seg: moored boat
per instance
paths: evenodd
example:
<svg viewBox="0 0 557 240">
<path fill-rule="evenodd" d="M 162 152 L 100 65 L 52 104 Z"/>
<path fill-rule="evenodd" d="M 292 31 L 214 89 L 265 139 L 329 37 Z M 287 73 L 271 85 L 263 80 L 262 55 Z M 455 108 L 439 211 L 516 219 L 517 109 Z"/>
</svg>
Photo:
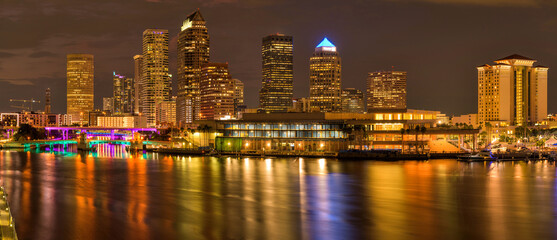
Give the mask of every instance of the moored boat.
<svg viewBox="0 0 557 240">
<path fill-rule="evenodd" d="M 470 154 L 462 155 L 458 156 L 458 160 L 461 161 L 487 161 L 496 160 L 496 157 L 493 156 L 489 150 L 483 150 L 475 154 Z"/>
</svg>

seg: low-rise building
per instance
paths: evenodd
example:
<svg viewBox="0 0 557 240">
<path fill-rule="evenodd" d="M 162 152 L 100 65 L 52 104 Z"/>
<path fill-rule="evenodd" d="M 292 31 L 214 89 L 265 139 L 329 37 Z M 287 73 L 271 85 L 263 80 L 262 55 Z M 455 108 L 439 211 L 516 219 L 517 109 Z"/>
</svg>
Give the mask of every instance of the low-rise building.
<svg viewBox="0 0 557 240">
<path fill-rule="evenodd" d="M 473 128 L 477 128 L 479 127 L 478 114 L 467 114 L 465 115 L 457 116 L 453 116 L 452 120 L 451 118 L 452 125 L 460 124 L 464 124 L 472 126 Z"/>
<path fill-rule="evenodd" d="M 145 116 L 98 116 L 97 119 L 97 126 L 100 127 L 108 127 L 125 128 L 123 127 L 130 128 L 146 128 L 147 126 L 147 117 Z"/>
</svg>

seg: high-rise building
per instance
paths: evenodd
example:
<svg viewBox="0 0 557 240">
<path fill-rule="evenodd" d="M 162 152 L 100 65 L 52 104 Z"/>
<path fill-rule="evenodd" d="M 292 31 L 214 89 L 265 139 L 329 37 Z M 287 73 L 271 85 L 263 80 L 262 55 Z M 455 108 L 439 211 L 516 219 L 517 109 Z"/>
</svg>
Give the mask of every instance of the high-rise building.
<svg viewBox="0 0 557 240">
<path fill-rule="evenodd" d="M 177 118 L 179 123 L 191 123 L 195 120 L 198 120 L 200 115 L 200 87 L 201 69 L 203 65 L 209 62 L 209 36 L 205 21 L 198 9 L 186 18 L 181 27 L 181 31 L 178 36 L 177 67 L 178 86 L 177 107 Z"/>
<path fill-rule="evenodd" d="M 407 109 L 407 92 L 406 88 L 407 74 L 405 71 L 379 71 L 377 72 L 372 72 L 368 74 L 367 83 L 367 111 L 370 112 L 397 111 L 403 111 Z"/>
<path fill-rule="evenodd" d="M 156 111 L 157 111 L 157 126 L 160 127 L 171 127 L 176 125 L 176 98 L 178 98 L 174 96 L 168 101 L 163 101 L 158 103 Z"/>
<path fill-rule="evenodd" d="M 45 114 L 47 114 L 51 113 L 51 92 L 50 88 L 47 88 L 45 94 Z"/>
<path fill-rule="evenodd" d="M 340 112 L 342 107 L 341 104 L 341 58 L 335 46 L 325 37 L 320 44 L 316 48 L 310 60 L 310 99 L 312 108 L 316 108 L 323 112 Z"/>
<path fill-rule="evenodd" d="M 143 56 L 141 55 L 136 55 L 133 57 L 134 61 L 134 114 L 138 114 L 142 112 L 140 106 L 142 106 L 141 101 L 140 93 L 142 93 L 142 85 L 143 87 L 142 80 Z"/>
<path fill-rule="evenodd" d="M 142 106 L 142 114 L 147 117 L 147 125 L 151 127 L 156 125 L 156 106 L 158 102 L 171 100 L 171 75 L 169 74 L 168 63 L 168 59 L 169 55 L 168 50 L 168 44 L 169 38 L 168 31 L 163 29 L 148 29 L 143 32 L 143 49 L 142 88 L 141 96 Z"/>
<path fill-rule="evenodd" d="M 114 101 L 113 97 L 103 97 L 103 111 L 109 111 L 110 113 L 114 112 Z"/>
<path fill-rule="evenodd" d="M 72 124 L 87 124 L 88 120 L 88 113 L 93 110 L 94 106 L 94 59 L 93 55 L 87 54 L 67 54 L 67 114 L 71 115 Z"/>
<path fill-rule="evenodd" d="M 344 112 L 357 113 L 363 113 L 364 111 L 364 97 L 363 92 L 357 89 L 353 88 L 347 88 L 342 90 L 342 111 Z"/>
<path fill-rule="evenodd" d="M 244 86 L 243 82 L 238 79 L 233 79 L 234 87 L 234 107 L 235 115 L 238 119 L 239 112 L 246 108 L 244 104 Z"/>
<path fill-rule="evenodd" d="M 536 60 L 515 54 L 507 57 L 496 60 L 494 65 L 487 64 L 477 67 L 478 73 L 478 119 L 480 124 L 491 121 L 503 121 L 509 124 L 523 126 L 535 123 L 542 120 L 547 117 L 547 88 L 548 68 L 543 66 L 533 66 Z"/>
<path fill-rule="evenodd" d="M 202 70 L 200 86 L 201 92 L 201 115 L 200 119 L 204 120 L 227 119 L 234 117 L 234 82 L 231 77 L 228 70 L 228 63 L 208 63 L 203 65 Z"/>
<path fill-rule="evenodd" d="M 286 112 L 292 103 L 293 91 L 293 40 L 292 36 L 288 36 L 277 34 L 267 36 L 262 39 L 262 87 L 260 91 L 260 106 L 262 111 L 267 112 Z"/>
<path fill-rule="evenodd" d="M 134 86 L 133 79 L 113 72 L 113 114 L 130 114 L 134 112 Z"/>
</svg>

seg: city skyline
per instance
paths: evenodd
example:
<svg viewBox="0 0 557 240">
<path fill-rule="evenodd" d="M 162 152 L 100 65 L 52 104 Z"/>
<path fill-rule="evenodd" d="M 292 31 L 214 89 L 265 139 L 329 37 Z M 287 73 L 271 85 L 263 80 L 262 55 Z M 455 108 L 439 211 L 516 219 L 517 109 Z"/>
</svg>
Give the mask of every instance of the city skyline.
<svg viewBox="0 0 557 240">
<path fill-rule="evenodd" d="M 478 48 L 466 57 L 466 65 L 457 57 L 462 50 L 454 45 L 452 47 L 424 48 L 424 43 L 416 40 L 424 40 L 426 35 L 433 30 L 427 31 L 406 41 L 399 41 L 394 44 L 385 44 L 384 40 L 390 37 L 382 37 L 372 31 L 359 31 L 349 35 L 351 28 L 343 30 L 340 23 L 323 26 L 318 19 L 305 20 L 302 28 L 291 28 L 279 21 L 280 17 L 292 16 L 290 10 L 280 8 L 271 19 L 266 19 L 257 26 L 257 31 L 252 31 L 242 36 L 245 42 L 238 45 L 236 49 L 229 47 L 242 31 L 231 32 L 225 28 L 247 22 L 245 18 L 253 13 L 228 20 L 219 14 L 224 6 L 237 10 L 242 8 L 233 3 L 224 5 L 216 3 L 215 6 L 199 6 L 206 20 L 215 45 L 213 49 L 215 61 L 229 61 L 231 74 L 246 83 L 246 104 L 251 108 L 256 107 L 258 102 L 257 90 L 261 87 L 259 81 L 261 70 L 257 63 L 260 61 L 260 38 L 277 31 L 294 37 L 296 51 L 294 58 L 294 97 L 308 97 L 309 68 L 307 60 L 313 48 L 323 37 L 327 37 L 338 46 L 343 56 L 343 87 L 353 87 L 364 91 L 367 72 L 384 70 L 394 65 L 395 69 L 408 71 L 410 75 L 408 82 L 408 107 L 432 110 L 440 110 L 449 114 L 461 114 L 475 112 L 477 104 L 476 66 L 496 58 L 516 53 L 534 58 L 550 67 L 555 64 L 555 58 L 545 45 L 552 37 L 536 40 L 535 47 L 519 45 L 527 40 L 519 36 L 509 40 L 506 46 Z M 131 77 L 134 69 L 130 59 L 134 54 L 139 54 L 141 29 L 154 27 L 169 29 L 170 47 L 170 57 L 175 59 L 175 47 L 178 30 L 176 26 L 189 14 L 197 8 L 193 6 L 181 6 L 178 11 L 170 8 L 171 3 L 144 3 L 171 11 L 166 18 L 160 17 L 138 22 L 127 30 L 119 23 L 107 30 L 106 35 L 118 30 L 134 35 L 126 38 L 116 33 L 114 39 L 125 43 L 129 48 L 122 54 L 121 46 L 109 40 L 114 36 L 107 36 L 107 41 L 97 38 L 80 40 L 76 37 L 68 37 L 74 42 L 68 47 L 61 48 L 64 52 L 56 52 L 54 48 L 48 49 L 49 45 L 62 44 L 62 40 L 54 44 L 52 36 L 45 38 L 44 42 L 34 45 L 36 50 L 35 58 L 21 59 L 28 55 L 17 54 L 23 47 L 14 47 L 14 43 L 8 44 L 0 50 L 1 80 L 4 89 L 12 89 L 16 92 L 29 88 L 29 84 L 38 89 L 21 93 L 24 98 L 32 98 L 35 90 L 43 94 L 46 88 L 52 88 L 52 111 L 61 113 L 65 109 L 64 96 L 64 79 L 59 77 L 60 63 L 65 53 L 86 52 L 95 55 L 95 86 L 103 85 L 109 82 L 113 69 Z M 383 3 L 378 7 L 383 8 L 406 7 L 397 13 L 402 13 L 414 8 L 421 8 L 437 14 L 440 9 L 450 10 L 457 4 L 407 3 Z M 27 67 L 24 61 L 45 62 L 32 73 L 41 75 L 35 78 L 28 77 L 31 73 L 15 72 L 20 67 L 10 68 L 14 62 Z M 499 12 L 505 9 L 509 12 L 515 12 L 526 6 L 482 6 L 464 4 L 469 11 L 476 9 L 486 9 Z M 100 107 L 102 97 L 110 96 L 110 92 L 96 86 L 95 96 L 96 109 Z M 10 11 L 12 6 L 8 5 L 2 16 L 9 16 L 8 21 L 16 23 L 22 19 L 17 17 L 24 14 Z M 468 24 L 456 24 L 454 28 L 458 30 L 466 30 L 480 20 L 475 20 Z M 13 111 L 7 102 L 0 98 L 0 108 L 5 111 Z M 449 18 L 446 23 L 433 24 L 433 29 L 441 29 L 452 22 Z M 176 71 L 175 60 L 170 59 L 170 70 L 173 75 Z M 481 43 L 498 42 L 499 37 L 492 36 Z M 331 16 L 334 12 L 328 8 L 318 16 Z M 451 40 L 445 38 L 433 42 L 432 44 L 446 44 Z M 78 19 L 73 25 L 87 27 L 86 23 Z M 527 21 L 531 24 L 541 22 L 540 18 Z M 548 112 L 555 112 L 555 106 L 549 104 Z M 432 52 L 431 56 L 420 55 L 420 47 L 422 52 Z M 545 30 L 534 29 L 537 35 L 541 35 Z M 355 3 L 345 7 L 352 9 L 358 7 Z M 10 92 L 2 94 L 7 98 L 13 97 Z M 381 58 L 382 60 L 361 60 L 367 58 Z M 48 68 L 57 70 L 51 73 L 42 68 Z M 61 8 L 61 5 L 53 4 L 52 9 Z M 432 74 L 443 68 L 444 73 Z M 478 42 L 471 41 L 473 46 L 478 47 Z M 362 18 L 361 15 L 344 19 Z M 405 28 L 409 34 L 416 31 Z M 549 80 L 549 93 L 553 86 Z M 456 92 L 441 91 L 447 88 Z M 360 24 L 359 29 L 369 29 Z M 300 17 L 295 17 L 287 21 L 294 21 Z M 104 43 L 103 49 L 96 45 Z M 49 14 L 38 14 L 48 18 Z M 550 94 L 547 102 L 552 103 Z M 339 14 L 347 14 L 340 9 Z M 455 38 L 463 34 L 453 34 Z M 459 102 L 469 102 L 469 104 L 459 104 Z M 395 36 L 400 33 L 389 32 Z M 465 44 L 464 49 L 472 47 Z M 366 7 L 376 6 L 369 3 Z M 41 55 L 39 49 L 45 50 Z M 372 26 L 381 28 L 378 24 Z M 74 36 L 81 36 L 79 32 Z M 44 80 L 32 80 L 40 78 Z"/>
</svg>

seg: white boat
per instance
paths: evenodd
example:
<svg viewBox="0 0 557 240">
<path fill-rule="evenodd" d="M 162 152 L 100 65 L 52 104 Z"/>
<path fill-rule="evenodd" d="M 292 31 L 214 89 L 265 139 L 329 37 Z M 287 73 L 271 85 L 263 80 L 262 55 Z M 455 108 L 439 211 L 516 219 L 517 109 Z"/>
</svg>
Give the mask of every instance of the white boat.
<svg viewBox="0 0 557 240">
<path fill-rule="evenodd" d="M 475 154 L 470 154 L 462 155 L 458 156 L 458 159 L 462 161 L 485 161 L 496 160 L 496 157 L 493 156 L 489 150 L 483 150 Z"/>
</svg>

